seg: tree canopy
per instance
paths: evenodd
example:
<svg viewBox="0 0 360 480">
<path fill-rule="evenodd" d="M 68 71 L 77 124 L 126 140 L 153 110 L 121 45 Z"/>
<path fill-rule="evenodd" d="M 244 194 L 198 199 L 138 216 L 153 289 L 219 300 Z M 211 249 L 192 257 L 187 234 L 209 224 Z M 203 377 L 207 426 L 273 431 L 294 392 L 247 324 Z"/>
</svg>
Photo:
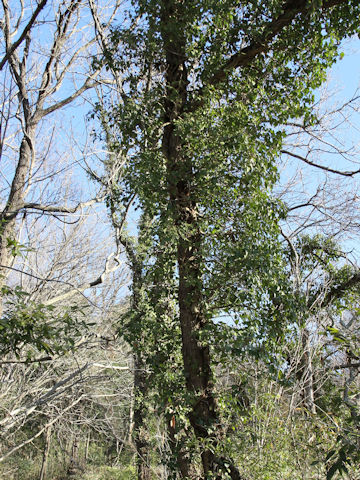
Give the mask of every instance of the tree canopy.
<svg viewBox="0 0 360 480">
<path fill-rule="evenodd" d="M 230 349 L 232 354 L 262 347 L 274 334 L 277 343 L 302 305 L 290 292 L 285 258 L 279 242 L 279 220 L 286 215 L 286 207 L 272 195 L 272 188 L 278 177 L 276 163 L 281 151 L 288 123 L 299 118 L 305 129 L 318 121 L 313 111 L 314 91 L 325 79 L 327 70 L 339 57 L 338 47 L 342 39 L 357 32 L 358 4 L 344 1 L 314 2 L 303 1 L 245 2 L 179 1 L 133 1 L 129 16 L 131 28 L 114 28 L 106 59 L 118 73 L 122 83 L 122 100 L 113 110 L 109 121 L 117 124 L 118 132 L 114 146 L 127 156 L 122 191 L 124 202 L 134 193 L 139 206 L 153 221 L 147 233 L 152 243 L 147 271 L 159 290 L 163 284 L 174 285 L 176 301 L 175 315 L 181 328 L 181 345 L 188 418 L 198 443 L 205 478 L 242 478 L 240 471 L 224 449 L 224 434 L 215 391 L 214 360 L 221 350 L 229 347 L 229 335 L 224 338 L 215 321 L 220 312 L 235 313 L 238 325 L 236 348 Z M 148 300 L 155 308 L 159 298 L 149 291 Z M 158 311 L 157 322 L 166 324 L 166 313 Z"/>
</svg>

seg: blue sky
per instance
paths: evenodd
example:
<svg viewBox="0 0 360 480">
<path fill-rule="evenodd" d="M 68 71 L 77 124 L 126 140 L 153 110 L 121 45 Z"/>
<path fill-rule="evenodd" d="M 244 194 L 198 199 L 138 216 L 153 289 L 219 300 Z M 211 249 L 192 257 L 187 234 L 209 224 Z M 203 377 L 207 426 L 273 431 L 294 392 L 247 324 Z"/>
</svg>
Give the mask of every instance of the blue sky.
<svg viewBox="0 0 360 480">
<path fill-rule="evenodd" d="M 281 166 L 281 184 L 284 185 L 292 179 L 293 183 L 285 198 L 286 203 L 291 206 L 299 205 L 316 193 L 320 185 L 325 185 L 325 189 L 318 194 L 316 200 L 318 205 L 325 204 L 330 201 L 333 215 L 338 224 L 329 217 L 326 227 L 316 223 L 307 233 L 323 233 L 335 236 L 337 240 L 345 245 L 347 251 L 353 250 L 353 258 L 360 258 L 360 227 L 360 217 L 359 202 L 356 197 L 360 191 L 360 174 L 350 177 L 341 176 L 321 170 L 290 157 L 284 156 L 283 160 L 287 164 Z M 343 171 L 352 171 L 360 169 L 360 113 L 353 108 L 348 107 L 345 111 L 338 112 L 326 118 L 326 129 L 314 130 L 315 134 L 323 135 L 324 142 L 320 142 L 311 136 L 291 137 L 289 141 L 298 146 L 286 149 L 297 153 L 305 157 L 308 153 L 307 141 L 314 151 L 308 158 L 315 163 Z M 353 38 L 343 42 L 342 49 L 344 57 L 336 63 L 329 72 L 327 82 L 316 92 L 315 97 L 318 103 L 322 98 L 322 103 L 317 105 L 320 114 L 335 110 L 355 96 L 359 94 L 360 76 L 360 39 Z M 285 230 L 291 232 L 296 222 L 304 221 L 311 208 L 293 211 L 299 218 L 293 218 Z M 347 234 L 341 234 L 340 224 L 344 218 L 344 223 L 356 219 Z M 360 99 L 353 105 L 360 110 Z M 342 154 L 336 153 L 336 148 L 342 150 Z"/>
</svg>

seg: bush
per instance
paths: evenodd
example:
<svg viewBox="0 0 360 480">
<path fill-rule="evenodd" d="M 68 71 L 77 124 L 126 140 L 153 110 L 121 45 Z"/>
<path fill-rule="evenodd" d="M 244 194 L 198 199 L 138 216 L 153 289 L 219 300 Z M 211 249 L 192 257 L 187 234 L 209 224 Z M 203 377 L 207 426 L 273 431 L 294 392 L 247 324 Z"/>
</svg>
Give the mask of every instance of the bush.
<svg viewBox="0 0 360 480">
<path fill-rule="evenodd" d="M 90 473 L 88 473 L 84 476 L 84 480 L 136 480 L 136 472 L 134 467 L 128 466 L 124 468 L 115 467 L 111 467 L 105 466 L 107 467 L 102 467 L 95 469 Z"/>
</svg>

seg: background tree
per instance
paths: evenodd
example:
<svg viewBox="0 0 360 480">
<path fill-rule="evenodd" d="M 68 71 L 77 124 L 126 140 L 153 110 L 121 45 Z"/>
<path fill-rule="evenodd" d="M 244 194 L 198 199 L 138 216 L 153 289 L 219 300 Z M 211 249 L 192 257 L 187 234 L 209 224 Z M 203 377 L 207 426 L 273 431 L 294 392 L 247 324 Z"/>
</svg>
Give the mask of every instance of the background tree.
<svg viewBox="0 0 360 480">
<path fill-rule="evenodd" d="M 2 4 L 4 19 L 1 25 L 2 37 L 2 48 L 8 61 L 2 73 L 3 91 L 1 145 L 3 169 L 2 173 L 5 183 L 2 193 L 3 210 L 1 215 L 1 276 L 3 284 L 10 273 L 22 226 L 24 238 L 25 218 L 30 214 L 32 222 L 41 222 L 44 216 L 55 215 L 60 220 L 67 214 L 81 213 L 98 199 L 93 192 L 93 200 L 83 186 L 75 192 L 75 185 L 63 184 L 61 178 L 82 165 L 78 163 L 81 154 L 68 128 L 66 134 L 57 114 L 66 107 L 79 100 L 82 94 L 96 85 L 95 79 L 99 76 L 99 70 L 89 74 L 89 67 L 84 58 L 84 53 L 95 54 L 96 50 L 90 15 L 85 2 L 71 1 L 48 5 L 42 2 L 43 10 L 37 8 L 33 13 L 30 6 L 22 2 L 9 6 L 5 0 Z M 103 20 L 110 20 L 119 7 L 116 3 L 102 6 Z M 15 50 L 13 39 L 25 24 L 23 41 Z M 65 135 L 69 140 L 67 152 L 64 142 L 58 140 Z M 68 160 L 61 165 L 58 158 L 62 156 Z M 48 121 L 49 115 L 53 119 L 50 128 Z M 70 157 L 76 150 L 75 157 Z M 84 194 L 88 197 L 83 201 Z M 31 28 L 27 22 L 28 16 Z M 31 19 L 35 14 L 36 20 Z M 86 42 L 81 41 L 86 37 Z"/>
<path fill-rule="evenodd" d="M 100 202 L 104 195 L 86 182 L 85 170 L 103 154 L 90 141 L 90 128 L 84 118 L 87 112 L 85 93 L 91 97 L 91 89 L 101 81 L 99 69 L 90 73 L 89 60 L 97 51 L 91 13 L 86 2 L 42 2 L 35 8 L 27 2 L 11 3 L 4 1 L 2 5 L 3 13 L 1 47 L 3 55 L 2 68 L 1 139 L 2 171 L 1 276 L 3 307 L 0 323 L 1 351 L 0 367 L 3 381 L 1 387 L 0 420 L 2 427 L 1 474 L 9 478 L 48 478 L 67 471 L 73 449 L 72 465 L 84 463 L 83 452 L 87 444 L 86 463 L 95 458 L 111 465 L 128 443 L 128 425 L 130 421 L 131 388 L 128 375 L 131 367 L 125 345 L 116 340 L 114 303 L 119 301 L 119 292 L 127 282 L 127 272 L 113 236 L 108 235 L 106 214 Z M 98 8 L 101 21 L 107 24 L 118 9 L 119 3 L 104 3 Z"/>
</svg>

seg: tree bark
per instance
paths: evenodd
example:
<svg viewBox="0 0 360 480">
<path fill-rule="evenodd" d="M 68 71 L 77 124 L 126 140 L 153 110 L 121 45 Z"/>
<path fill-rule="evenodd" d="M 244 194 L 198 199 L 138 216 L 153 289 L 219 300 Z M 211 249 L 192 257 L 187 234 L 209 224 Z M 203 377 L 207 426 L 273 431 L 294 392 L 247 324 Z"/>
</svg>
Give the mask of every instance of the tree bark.
<svg viewBox="0 0 360 480">
<path fill-rule="evenodd" d="M 232 479 L 241 480 L 240 474 L 231 460 L 227 459 L 226 463 L 232 466 L 225 468 L 223 460 L 215 456 L 214 451 L 218 445 L 222 433 L 221 422 L 215 400 L 209 347 L 201 338 L 201 333 L 206 330 L 208 323 L 203 306 L 202 290 L 203 286 L 201 263 L 202 236 L 198 216 L 198 206 L 193 186 L 192 159 L 186 158 L 182 151 L 182 140 L 176 132 L 176 121 L 180 119 L 187 105 L 187 88 L 188 82 L 186 64 L 185 39 L 179 27 L 185 19 L 184 3 L 180 0 L 162 1 L 161 24 L 162 38 L 166 56 L 165 63 L 166 92 L 164 103 L 165 114 L 162 147 L 167 164 L 168 188 L 171 206 L 174 213 L 174 222 L 178 229 L 177 257 L 179 280 L 178 300 L 182 339 L 182 352 L 187 391 L 191 395 L 192 401 L 189 419 L 196 436 L 203 445 L 201 449 L 201 456 L 204 478 L 222 479 L 221 472 L 226 470 Z"/>
<path fill-rule="evenodd" d="M 24 203 L 24 199 L 27 177 L 31 164 L 34 153 L 33 148 L 33 139 L 35 134 L 36 124 L 27 128 L 20 146 L 19 158 L 6 206 L 0 215 L 0 288 L 3 287 L 10 271 L 7 267 L 11 266 L 14 257 L 11 250 L 8 245 L 8 240 L 16 240 L 15 224 L 17 216 Z M 0 300 L 0 316 L 2 312 L 2 303 Z"/>
<path fill-rule="evenodd" d="M 75 477 L 80 473 L 82 469 L 80 465 L 78 451 L 79 453 L 79 443 L 78 434 L 75 433 L 73 437 L 70 460 L 69 465 L 67 472 L 67 476 L 70 480 L 71 479 Z"/>
<path fill-rule="evenodd" d="M 17 20 L 13 18 L 7 1 L 3 0 L 4 17 L 1 28 L 5 42 L 5 54 L 0 63 L 0 70 L 7 62 L 16 88 L 16 116 L 21 124 L 21 140 L 15 173 L 11 183 L 9 192 L 5 207 L 0 214 L 0 316 L 2 312 L 2 293 L 1 289 L 6 283 L 14 257 L 12 253 L 12 246 L 9 241 L 17 242 L 16 227 L 16 220 L 21 210 L 26 209 L 25 198 L 31 180 L 33 164 L 35 159 L 35 145 L 36 131 L 41 119 L 53 112 L 71 103 L 84 92 L 94 86 L 93 80 L 99 72 L 95 71 L 79 88 L 74 87 L 68 96 L 44 108 L 45 103 L 63 84 L 72 64 L 76 61 L 78 54 L 73 55 L 70 61 L 63 65 L 63 69 L 57 70 L 59 66 L 58 61 L 63 51 L 67 49 L 66 43 L 76 31 L 71 20 L 82 4 L 80 0 L 69 0 L 69 2 L 60 2 L 49 23 L 56 27 L 48 51 L 42 53 L 47 56 L 45 62 L 40 61 L 37 79 L 34 85 L 34 74 L 36 67 L 36 59 L 33 55 L 37 49 L 32 50 L 33 41 L 32 30 L 40 13 L 47 4 L 47 0 L 39 1 L 36 8 L 16 42 L 12 43 L 12 23 L 19 25 L 27 8 L 21 1 Z M 28 207 L 42 210 L 41 205 L 33 204 Z M 79 53 L 84 48 L 80 46 Z M 22 44 L 23 48 L 17 48 Z"/>
<path fill-rule="evenodd" d="M 148 390 L 148 376 L 143 363 L 139 354 L 135 354 L 134 367 L 134 391 L 135 397 L 133 418 L 134 426 L 134 442 L 136 450 L 136 458 L 137 476 L 138 480 L 151 480 L 150 447 L 147 436 L 146 421 L 146 417 L 147 409 L 145 405 L 145 402 Z"/>
<path fill-rule="evenodd" d="M 46 475 L 47 467 L 48 456 L 50 448 L 51 434 L 52 427 L 50 426 L 49 426 L 46 431 L 45 438 L 45 443 L 44 447 L 42 463 L 39 478 L 39 480 L 45 480 Z"/>
<path fill-rule="evenodd" d="M 308 412 L 315 414 L 316 412 L 314 389 L 314 374 L 313 369 L 311 352 L 310 345 L 310 335 L 308 329 L 304 328 L 301 334 L 301 339 L 302 347 L 301 356 L 297 373 L 297 377 L 299 381 L 301 390 L 302 403 Z"/>
<path fill-rule="evenodd" d="M 185 442 L 187 433 L 183 430 L 179 435 L 176 428 L 176 420 L 174 416 L 167 415 L 166 422 L 167 422 L 168 438 L 172 456 L 175 464 L 176 464 L 177 475 L 173 478 L 178 478 L 186 480 L 194 479 L 196 478 L 196 474 L 195 470 L 191 464 L 191 460 L 189 454 L 184 447 Z"/>
</svg>

